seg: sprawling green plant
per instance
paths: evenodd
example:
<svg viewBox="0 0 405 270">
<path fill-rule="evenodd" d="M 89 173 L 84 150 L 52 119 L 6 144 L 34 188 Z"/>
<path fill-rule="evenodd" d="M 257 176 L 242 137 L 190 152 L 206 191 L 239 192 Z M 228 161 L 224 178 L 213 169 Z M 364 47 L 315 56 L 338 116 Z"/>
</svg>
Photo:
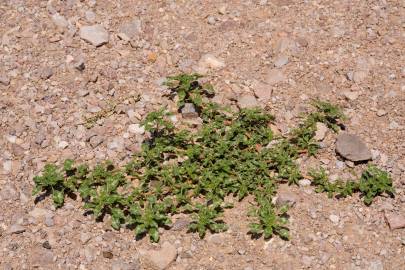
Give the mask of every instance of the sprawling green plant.
<svg viewBox="0 0 405 270">
<path fill-rule="evenodd" d="M 323 168 L 317 171 L 313 170 L 309 173 L 312 179 L 312 183 L 316 188 L 316 192 L 327 192 L 329 197 L 337 196 L 340 197 L 346 197 L 351 195 L 356 192 L 360 192 L 364 202 L 366 205 L 370 205 L 374 199 L 376 197 L 384 193 L 391 196 L 394 196 L 394 190 L 391 178 L 388 173 L 378 168 L 374 165 L 369 165 L 363 172 L 359 180 L 357 181 L 350 180 L 345 182 L 339 180 L 333 183 L 328 180 L 328 176 Z"/>
<path fill-rule="evenodd" d="M 191 214 L 192 220 L 189 229 L 203 237 L 207 230 L 213 233 L 226 230 L 227 226 L 221 218 L 224 208 L 233 206 L 225 203 L 226 197 L 233 196 L 239 200 L 249 196 L 255 199 L 254 207 L 250 212 L 251 219 L 250 232 L 253 236 L 263 235 L 266 239 L 275 234 L 285 239 L 289 238 L 286 207 L 276 207 L 272 202 L 272 198 L 276 193 L 278 184 L 285 182 L 293 184 L 303 178 L 295 159 L 306 153 L 315 154 L 317 145 L 313 138 L 317 122 L 322 122 L 335 131 L 338 129 L 338 120 L 344 116 L 339 109 L 326 102 L 313 101 L 314 111 L 307 115 L 297 129 L 285 138 L 275 137 L 270 127 L 274 119 L 272 115 L 258 108 L 233 112 L 216 104 L 203 101 L 202 96 L 213 93 L 212 86 L 199 84 L 200 75 L 181 75 L 168 78 L 167 84 L 179 97 L 179 108 L 187 102 L 197 105 L 203 124 L 199 130 L 191 131 L 177 128 L 170 120 L 170 113 L 163 109 L 149 113 L 142 123 L 148 135 L 142 146 L 142 151 L 134 155 L 133 159 L 123 168 L 116 167 L 109 161 L 100 164 L 91 169 L 85 164 L 77 165 L 71 160 L 67 160 L 61 168 L 53 164 L 46 165 L 42 174 L 34 178 L 35 185 L 34 195 L 41 193 L 51 194 L 57 207 L 62 206 L 66 194 L 79 193 L 84 202 L 84 208 L 101 221 L 107 214 L 111 219 L 111 224 L 114 229 L 125 227 L 133 229 L 137 238 L 148 233 L 151 241 L 159 241 L 159 227 L 169 227 L 171 223 L 171 215 L 179 213 Z M 393 194 L 392 182 L 388 174 L 374 167 L 370 167 L 364 173 L 359 183 L 330 183 L 324 171 L 312 172 L 313 184 L 317 186 L 317 191 L 327 192 L 331 196 L 336 194 L 347 196 L 360 191 L 368 205 L 373 198 L 383 193 Z"/>
</svg>

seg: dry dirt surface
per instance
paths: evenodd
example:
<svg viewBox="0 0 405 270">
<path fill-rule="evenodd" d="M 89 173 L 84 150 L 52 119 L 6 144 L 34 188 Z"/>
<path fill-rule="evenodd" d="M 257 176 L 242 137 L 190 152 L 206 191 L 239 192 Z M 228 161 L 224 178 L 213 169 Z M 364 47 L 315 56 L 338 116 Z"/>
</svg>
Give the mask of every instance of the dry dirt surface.
<svg viewBox="0 0 405 270">
<path fill-rule="evenodd" d="M 0 269 L 112 269 L 116 270 L 155 269 L 232 269 L 251 270 L 274 269 L 405 269 L 405 42 L 405 4 L 399 0 L 169 0 L 165 1 L 155 0 L 0 0 Z M 275 236 L 268 241 L 251 238 L 247 233 L 247 203 L 242 203 L 226 212 L 225 219 L 231 228 L 226 232 L 207 236 L 201 240 L 196 233 L 187 233 L 187 217 L 173 216 L 174 227 L 169 230 L 162 230 L 160 243 L 152 244 L 147 237 L 137 241 L 130 230 L 113 231 L 107 221 L 97 223 L 91 215 L 83 215 L 81 200 L 68 199 L 63 207 L 56 210 L 49 198 L 35 204 L 32 195 L 33 179 L 48 162 L 59 162 L 69 158 L 94 164 L 107 159 L 120 163 L 128 161 L 134 151 L 138 151 L 144 135 L 138 124 L 146 113 L 164 105 L 174 110 L 176 104 L 165 96 L 165 89 L 161 84 L 168 75 L 197 71 L 204 74 L 217 90 L 215 101 L 234 106 L 263 106 L 275 115 L 278 129 L 286 133 L 298 120 L 299 113 L 308 110 L 310 98 L 319 98 L 342 106 L 347 116 L 346 132 L 358 135 L 371 151 L 374 163 L 391 173 L 396 191 L 396 198 L 378 197 L 370 207 L 364 205 L 358 195 L 339 200 L 317 192 L 304 180 L 297 186 L 281 186 L 279 194 L 296 203 L 289 211 L 291 240 L 287 242 Z M 343 159 L 335 153 L 336 134 L 328 132 L 319 138 L 324 148 L 313 158 L 303 158 L 302 164 L 321 165 L 335 177 L 349 178 L 365 167 Z"/>
</svg>

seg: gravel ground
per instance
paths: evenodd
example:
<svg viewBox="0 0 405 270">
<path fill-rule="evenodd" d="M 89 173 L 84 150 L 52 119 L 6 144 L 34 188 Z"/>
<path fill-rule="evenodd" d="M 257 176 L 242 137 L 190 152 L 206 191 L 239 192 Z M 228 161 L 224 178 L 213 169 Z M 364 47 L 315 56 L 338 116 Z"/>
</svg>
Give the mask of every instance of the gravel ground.
<svg viewBox="0 0 405 270">
<path fill-rule="evenodd" d="M 399 0 L 313 0 L 231 0 L 225 1 L 169 0 L 165 1 L 149 0 L 59 0 L 1 0 L 0 6 L 0 269 L 238 269 L 249 270 L 272 269 L 405 269 L 405 229 L 396 227 L 405 227 L 405 111 L 404 2 Z M 147 238 L 136 241 L 130 230 L 111 231 L 109 221 L 97 222 L 90 216 L 83 215 L 80 201 L 69 199 L 61 209 L 55 210 L 48 198 L 35 204 L 31 193 L 33 185 L 32 179 L 47 162 L 58 162 L 69 157 L 94 164 L 107 158 L 123 164 L 139 147 L 143 137 L 137 125 L 146 113 L 164 105 L 174 109 L 175 103 L 167 99 L 162 82 L 167 75 L 194 71 L 202 72 L 218 91 L 215 101 L 234 106 L 263 106 L 277 117 L 277 129 L 284 133 L 298 121 L 299 114 L 307 109 L 310 98 L 320 98 L 341 105 L 348 116 L 346 131 L 359 136 L 371 151 L 374 163 L 391 172 L 397 192 L 395 198 L 380 197 L 368 208 L 358 196 L 337 200 L 316 192 L 303 181 L 300 187 L 281 185 L 279 195 L 296 202 L 290 211 L 291 242 L 274 237 L 269 241 L 251 239 L 248 234 L 246 215 L 248 203 L 244 202 L 226 212 L 225 219 L 231 227 L 227 232 L 208 236 L 202 240 L 195 234 L 187 233 L 187 218 L 179 215 L 173 218 L 175 225 L 171 230 L 163 231 L 160 244 L 151 244 Z M 364 166 L 343 160 L 334 152 L 336 134 L 327 133 L 321 139 L 324 147 L 315 158 L 301 160 L 303 166 L 322 165 L 333 175 L 345 178 L 359 173 Z M 92 123 L 84 119 L 98 114 Z"/>
</svg>

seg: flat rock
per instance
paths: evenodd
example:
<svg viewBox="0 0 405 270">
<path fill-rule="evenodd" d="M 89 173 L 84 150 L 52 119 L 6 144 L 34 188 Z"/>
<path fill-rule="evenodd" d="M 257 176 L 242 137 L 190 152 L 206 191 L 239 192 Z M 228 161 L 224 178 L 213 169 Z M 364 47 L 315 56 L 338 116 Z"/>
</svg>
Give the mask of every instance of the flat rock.
<svg viewBox="0 0 405 270">
<path fill-rule="evenodd" d="M 118 34 L 118 37 L 122 39 L 123 40 L 129 41 L 138 35 L 141 31 L 141 21 L 137 19 L 130 22 L 124 24 L 120 26 Z"/>
<path fill-rule="evenodd" d="M 359 92 L 345 91 L 347 92 L 343 92 L 343 94 L 345 97 L 347 99 L 352 101 L 357 99 L 359 97 L 360 93 Z"/>
<path fill-rule="evenodd" d="M 304 187 L 310 186 L 311 185 L 311 181 L 307 179 L 302 179 L 298 181 L 299 186 Z"/>
<path fill-rule="evenodd" d="M 34 268 L 51 269 L 55 269 L 55 266 L 53 260 L 54 259 L 54 255 L 52 251 L 48 249 L 46 249 L 42 247 L 35 247 L 31 252 L 29 255 L 29 259 L 30 267 Z"/>
<path fill-rule="evenodd" d="M 253 108 L 258 106 L 258 104 L 257 100 L 254 95 L 250 94 L 242 94 L 238 99 L 238 104 L 239 108 L 243 109 L 244 108 Z"/>
<path fill-rule="evenodd" d="M 322 141 L 325 137 L 328 131 L 328 127 L 323 123 L 321 122 L 317 122 L 316 125 L 316 130 L 315 134 L 314 139 L 318 141 Z"/>
<path fill-rule="evenodd" d="M 279 56 L 275 58 L 274 62 L 274 66 L 278 68 L 279 68 L 285 65 L 289 62 L 289 59 L 287 55 L 283 54 L 279 55 Z"/>
<path fill-rule="evenodd" d="M 109 39 L 109 35 L 102 25 L 94 25 L 90 26 L 84 26 L 80 28 L 79 33 L 80 38 L 81 38 L 87 42 L 97 47 L 98 47 L 107 43 L 108 43 Z"/>
<path fill-rule="evenodd" d="M 296 195 L 295 194 L 288 191 L 280 191 L 279 190 L 278 195 L 276 202 L 277 207 L 278 206 L 287 205 L 291 207 L 292 206 L 296 203 L 298 199 Z"/>
<path fill-rule="evenodd" d="M 139 124 L 130 124 L 128 127 L 128 132 L 135 134 L 139 134 L 141 135 L 145 133 L 145 131 L 144 127 Z"/>
<path fill-rule="evenodd" d="M 181 110 L 181 111 L 183 118 L 191 119 L 193 118 L 197 118 L 198 116 L 198 114 L 194 105 L 195 104 L 189 103 L 185 103 L 185 104 Z"/>
<path fill-rule="evenodd" d="M 27 230 L 24 227 L 18 224 L 14 224 L 9 227 L 8 232 L 10 234 L 19 234 L 24 232 Z"/>
<path fill-rule="evenodd" d="M 282 82 L 286 79 L 282 71 L 277 69 L 273 69 L 269 71 L 266 78 L 266 82 L 270 85 L 274 85 Z"/>
<path fill-rule="evenodd" d="M 268 84 L 257 81 L 252 86 L 255 96 L 260 100 L 266 102 L 270 100 L 272 95 L 272 87 L 269 85 Z"/>
<path fill-rule="evenodd" d="M 345 133 L 341 133 L 337 138 L 336 145 L 336 152 L 344 158 L 354 162 L 362 161 L 366 161 L 372 159 L 372 155 L 370 151 L 367 147 L 365 143 L 357 136 L 352 134 Z"/>
<path fill-rule="evenodd" d="M 63 29 L 68 27 L 69 24 L 68 21 L 65 19 L 66 18 L 58 13 L 54 13 L 51 18 L 53 23 L 59 28 Z"/>
<path fill-rule="evenodd" d="M 209 70 L 219 70 L 225 67 L 226 66 L 224 61 L 223 60 L 218 58 L 211 54 L 204 54 L 200 59 L 196 68 L 197 71 L 202 74 L 206 74 Z"/>
<path fill-rule="evenodd" d="M 0 84 L 5 85 L 3 86 L 8 86 L 10 84 L 10 80 L 9 77 L 5 76 L 7 75 L 1 75 L 0 73 Z"/>
<path fill-rule="evenodd" d="M 390 228 L 390 229 L 394 230 L 395 229 L 400 229 L 405 228 L 405 216 L 400 215 L 396 214 L 386 213 L 385 216 L 385 218 Z"/>
<path fill-rule="evenodd" d="M 177 250 L 175 246 L 168 242 L 164 242 L 159 250 L 155 250 L 141 251 L 140 252 L 144 262 L 149 268 L 144 268 L 147 269 L 151 269 L 161 270 L 168 269 L 169 265 L 174 261 L 176 260 L 177 256 Z"/>
</svg>

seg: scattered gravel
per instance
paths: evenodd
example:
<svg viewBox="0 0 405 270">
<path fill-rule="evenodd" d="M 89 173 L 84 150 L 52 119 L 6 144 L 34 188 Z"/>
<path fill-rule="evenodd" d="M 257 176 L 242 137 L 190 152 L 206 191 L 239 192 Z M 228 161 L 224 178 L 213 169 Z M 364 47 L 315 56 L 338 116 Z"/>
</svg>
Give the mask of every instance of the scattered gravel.
<svg viewBox="0 0 405 270">
<path fill-rule="evenodd" d="M 405 229 L 404 225 L 405 134 L 403 69 L 402 6 L 399 1 L 293 1 L 289 0 L 231 1 L 113 1 L 39 1 L 0 1 L 0 185 L 0 269 L 112 269 L 116 270 L 165 269 L 239 269 L 251 270 L 272 269 L 400 269 L 404 262 Z M 70 158 L 93 165 L 107 159 L 120 164 L 126 164 L 140 148 L 140 144 L 147 135 L 139 124 L 148 112 L 163 107 L 173 110 L 176 123 L 189 112 L 193 118 L 197 116 L 191 107 L 186 111 L 176 112 L 176 101 L 168 98 L 160 83 L 166 77 L 181 72 L 201 72 L 217 91 L 216 100 L 235 109 L 239 107 L 261 106 L 277 117 L 272 129 L 278 137 L 284 135 L 301 120 L 300 113 L 308 109 L 310 100 L 318 98 L 340 105 L 346 113 L 345 133 L 338 135 L 318 124 L 316 137 L 321 148 L 315 157 L 300 156 L 299 165 L 305 174 L 309 169 L 322 167 L 330 173 L 332 181 L 351 179 L 359 175 L 366 165 L 359 162 L 368 160 L 391 173 L 396 191 L 395 198 L 380 197 L 367 208 L 358 196 L 336 199 L 315 191 L 309 179 L 300 180 L 299 186 L 280 184 L 276 204 L 287 203 L 293 205 L 288 212 L 291 241 L 286 242 L 276 237 L 268 241 L 249 238 L 246 217 L 253 201 L 234 202 L 235 208 L 226 210 L 223 218 L 230 227 L 228 231 L 201 239 L 194 233 L 186 233 L 190 220 L 174 216 L 172 228 L 161 229 L 161 242 L 152 244 L 147 237 L 136 239 L 130 229 L 111 230 L 108 214 L 101 223 L 84 211 L 81 199 L 67 198 L 64 207 L 55 210 L 50 198 L 32 198 L 33 179 L 47 163 L 59 163 Z M 110 108 L 117 103 L 112 114 L 102 115 L 88 129 L 85 119 Z M 142 100 L 135 102 L 131 97 L 139 95 Z M 338 217 L 338 222 L 331 220 L 331 213 Z"/>
</svg>

